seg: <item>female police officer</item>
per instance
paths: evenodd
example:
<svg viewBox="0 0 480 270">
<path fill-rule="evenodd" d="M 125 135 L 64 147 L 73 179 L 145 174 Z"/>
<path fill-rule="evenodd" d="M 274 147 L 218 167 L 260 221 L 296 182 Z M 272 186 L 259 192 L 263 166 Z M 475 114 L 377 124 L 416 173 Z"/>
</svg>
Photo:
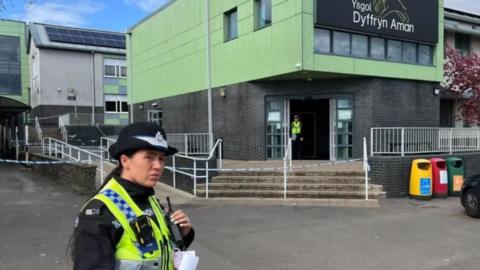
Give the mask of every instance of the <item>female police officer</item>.
<svg viewBox="0 0 480 270">
<path fill-rule="evenodd" d="M 85 205 L 77 219 L 74 232 L 72 247 L 72 257 L 75 270 L 93 269 L 98 270 L 173 270 L 174 241 L 162 208 L 154 195 L 154 188 L 163 172 L 165 156 L 176 154 L 177 149 L 168 146 L 164 131 L 157 125 L 150 123 L 135 123 L 127 126 L 121 131 L 118 140 L 109 149 L 110 154 L 119 161 L 119 165 L 106 180 L 99 192 Z M 174 224 L 178 224 L 186 247 L 190 245 L 194 237 L 194 232 L 188 217 L 179 209 L 169 217 Z"/>
</svg>

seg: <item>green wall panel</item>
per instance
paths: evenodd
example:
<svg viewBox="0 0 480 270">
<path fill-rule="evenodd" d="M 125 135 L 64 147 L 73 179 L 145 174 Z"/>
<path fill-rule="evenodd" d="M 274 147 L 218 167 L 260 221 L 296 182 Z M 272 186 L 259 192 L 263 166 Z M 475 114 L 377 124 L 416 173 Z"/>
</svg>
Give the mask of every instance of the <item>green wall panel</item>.
<svg viewBox="0 0 480 270">
<path fill-rule="evenodd" d="M 433 66 L 422 66 L 329 55 L 314 54 L 313 0 L 272 0 L 272 25 L 258 30 L 254 30 L 254 0 L 210 0 L 210 19 L 212 87 L 216 87 L 299 72 L 303 70 L 315 73 L 321 77 L 330 74 L 339 74 L 357 76 L 375 76 L 430 81 L 442 81 L 443 74 L 443 0 L 439 0 L 439 43 L 436 47 Z M 134 103 L 207 89 L 207 77 L 205 1 L 191 0 L 177 0 L 131 30 L 131 46 L 127 44 L 129 60 L 129 100 Z M 238 38 L 224 42 L 224 12 L 237 7 Z"/>
<path fill-rule="evenodd" d="M 29 95 L 28 90 L 30 82 L 29 77 L 30 72 L 28 55 L 26 51 L 26 42 L 25 38 L 26 32 L 25 23 L 16 21 L 4 20 L 0 19 L 0 35 L 12 36 L 20 38 L 20 49 L 21 77 L 22 91 L 21 95 L 3 95 L 3 96 L 14 99 L 21 102 L 25 104 L 29 104 Z"/>
</svg>

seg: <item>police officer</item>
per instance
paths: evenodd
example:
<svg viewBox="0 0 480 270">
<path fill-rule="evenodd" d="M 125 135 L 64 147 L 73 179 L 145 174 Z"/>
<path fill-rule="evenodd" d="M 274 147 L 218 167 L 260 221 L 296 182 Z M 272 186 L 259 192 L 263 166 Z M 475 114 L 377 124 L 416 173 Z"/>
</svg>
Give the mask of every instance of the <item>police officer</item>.
<svg viewBox="0 0 480 270">
<path fill-rule="evenodd" d="M 164 216 L 166 212 L 154 195 L 154 187 L 163 173 L 165 157 L 176 153 L 178 149 L 168 146 L 165 133 L 158 125 L 151 123 L 135 123 L 127 126 L 120 132 L 118 140 L 109 149 L 110 154 L 119 161 L 119 165 L 106 180 L 104 184 L 96 195 L 92 197 L 82 209 L 76 221 L 72 245 L 72 257 L 75 270 L 128 270 L 132 269 L 153 270 L 174 270 L 173 259 L 175 246 L 173 237 L 168 225 L 171 222 L 178 225 L 186 247 L 190 245 L 194 238 L 194 231 L 187 215 L 180 210 L 175 211 L 170 215 Z"/>
<path fill-rule="evenodd" d="M 303 145 L 302 126 L 299 115 L 294 115 L 294 120 L 291 124 L 292 141 L 293 155 L 292 159 L 300 159 L 301 157 L 302 149 Z"/>
</svg>

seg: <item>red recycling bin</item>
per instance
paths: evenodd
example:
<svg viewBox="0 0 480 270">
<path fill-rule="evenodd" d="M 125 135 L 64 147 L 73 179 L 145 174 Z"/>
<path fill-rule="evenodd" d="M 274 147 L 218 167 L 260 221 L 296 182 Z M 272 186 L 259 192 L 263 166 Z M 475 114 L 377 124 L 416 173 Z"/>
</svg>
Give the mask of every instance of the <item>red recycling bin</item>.
<svg viewBox="0 0 480 270">
<path fill-rule="evenodd" d="M 433 189 L 432 194 L 433 196 L 439 198 L 437 197 L 446 198 L 448 195 L 448 177 L 446 165 L 446 161 L 444 159 L 438 158 L 433 158 L 429 161 L 431 161 L 432 175 L 432 179 Z"/>
</svg>

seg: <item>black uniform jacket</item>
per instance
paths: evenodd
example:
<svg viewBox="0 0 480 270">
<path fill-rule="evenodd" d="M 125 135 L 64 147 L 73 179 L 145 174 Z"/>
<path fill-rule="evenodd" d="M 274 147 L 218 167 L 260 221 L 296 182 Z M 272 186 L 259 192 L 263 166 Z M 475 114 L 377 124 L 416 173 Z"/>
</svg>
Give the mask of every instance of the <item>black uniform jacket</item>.
<svg viewBox="0 0 480 270">
<path fill-rule="evenodd" d="M 74 266 L 74 270 L 113 270 L 115 265 L 115 260 L 114 255 L 116 246 L 122 236 L 124 230 L 108 209 L 104 203 L 98 200 L 91 200 L 83 209 L 79 215 L 75 227 L 72 248 L 72 257 Z M 148 197 L 154 195 L 154 189 L 141 186 L 130 181 L 117 178 L 118 183 L 124 187 L 133 200 L 143 211 L 148 210 L 152 214 L 153 212 L 148 201 Z M 194 236 L 193 228 L 188 235 L 183 238 L 187 247 L 193 242 Z"/>
</svg>

